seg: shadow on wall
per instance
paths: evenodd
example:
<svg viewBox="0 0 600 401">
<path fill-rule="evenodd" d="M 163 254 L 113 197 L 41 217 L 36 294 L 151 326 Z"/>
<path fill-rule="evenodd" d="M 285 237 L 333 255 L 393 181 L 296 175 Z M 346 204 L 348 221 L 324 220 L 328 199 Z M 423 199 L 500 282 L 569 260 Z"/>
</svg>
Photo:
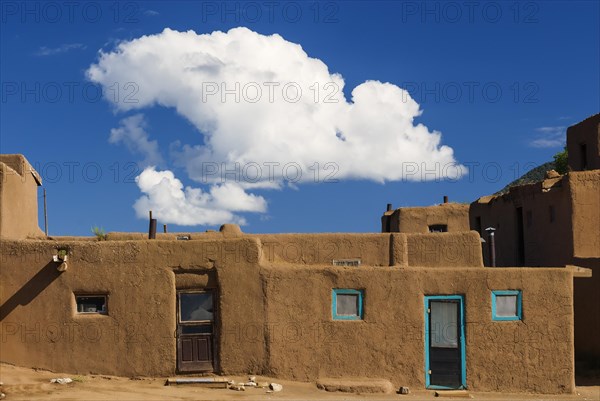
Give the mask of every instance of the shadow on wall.
<svg viewBox="0 0 600 401">
<path fill-rule="evenodd" d="M 59 277 L 61 273 L 57 271 L 57 264 L 51 261 L 39 271 L 21 288 L 0 306 L 0 321 L 2 321 L 19 305 L 24 306 L 30 303 L 34 299 L 46 288 Z"/>
</svg>

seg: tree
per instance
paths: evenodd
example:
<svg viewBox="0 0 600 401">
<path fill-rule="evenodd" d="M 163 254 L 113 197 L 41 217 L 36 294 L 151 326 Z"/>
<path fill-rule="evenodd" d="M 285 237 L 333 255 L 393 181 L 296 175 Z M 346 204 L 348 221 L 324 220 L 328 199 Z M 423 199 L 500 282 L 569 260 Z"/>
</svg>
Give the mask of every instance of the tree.
<svg viewBox="0 0 600 401">
<path fill-rule="evenodd" d="M 565 146 L 563 150 L 557 153 L 553 156 L 554 160 L 555 170 L 560 174 L 565 174 L 569 171 L 568 164 L 568 154 L 566 146 Z"/>
</svg>

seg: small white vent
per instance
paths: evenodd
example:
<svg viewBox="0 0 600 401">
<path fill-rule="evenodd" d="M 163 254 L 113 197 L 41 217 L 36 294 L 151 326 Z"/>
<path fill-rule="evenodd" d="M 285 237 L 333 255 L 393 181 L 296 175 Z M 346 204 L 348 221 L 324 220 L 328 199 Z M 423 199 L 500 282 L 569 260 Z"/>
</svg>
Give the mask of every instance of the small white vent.
<svg viewBox="0 0 600 401">
<path fill-rule="evenodd" d="M 190 236 L 188 235 L 179 235 L 175 238 L 178 240 L 190 240 Z"/>
</svg>

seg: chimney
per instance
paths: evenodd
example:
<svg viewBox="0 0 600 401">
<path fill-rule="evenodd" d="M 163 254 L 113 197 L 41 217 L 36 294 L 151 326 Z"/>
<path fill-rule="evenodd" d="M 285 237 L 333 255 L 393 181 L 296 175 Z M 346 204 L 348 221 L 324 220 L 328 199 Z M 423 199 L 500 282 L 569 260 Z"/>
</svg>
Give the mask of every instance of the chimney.
<svg viewBox="0 0 600 401">
<path fill-rule="evenodd" d="M 389 203 L 387 205 L 387 211 L 389 211 L 387 212 L 392 211 L 392 205 L 393 204 Z"/>
<path fill-rule="evenodd" d="M 448 203 L 448 196 L 444 195 L 443 198 L 443 202 L 444 204 Z"/>
<path fill-rule="evenodd" d="M 149 221 L 150 219 L 149 225 L 149 229 L 148 238 L 151 239 L 155 239 L 156 237 L 156 231 L 157 219 L 152 218 L 152 211 L 149 211 Z"/>
</svg>

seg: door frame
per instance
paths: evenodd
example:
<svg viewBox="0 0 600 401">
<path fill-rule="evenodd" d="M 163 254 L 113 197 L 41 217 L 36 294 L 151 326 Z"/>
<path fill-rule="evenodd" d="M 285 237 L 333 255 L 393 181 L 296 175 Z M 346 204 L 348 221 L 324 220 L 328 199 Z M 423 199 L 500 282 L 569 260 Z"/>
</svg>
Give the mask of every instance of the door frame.
<svg viewBox="0 0 600 401">
<path fill-rule="evenodd" d="M 425 337 L 424 346 L 425 344 L 425 369 L 426 389 L 445 389 L 449 390 L 454 389 L 466 389 L 466 354 L 465 333 L 464 310 L 464 295 L 426 295 L 424 298 Z M 429 323 L 430 317 L 428 312 L 429 306 L 429 302 L 432 300 L 459 300 L 459 316 L 460 328 L 459 332 L 460 338 L 461 370 L 461 384 L 458 388 L 435 385 L 430 385 L 430 376 L 429 372 L 430 368 L 429 352 L 430 336 L 430 330 Z"/>
<path fill-rule="evenodd" d="M 217 333 L 217 319 L 219 318 L 217 304 L 217 288 L 183 288 L 176 290 L 176 322 L 175 335 L 176 339 L 175 343 L 176 351 L 176 372 L 184 374 L 195 373 L 206 373 L 217 372 L 219 368 L 218 366 Z M 212 370 L 180 370 L 180 338 L 181 334 L 180 329 L 181 326 L 189 326 L 200 325 L 204 324 L 200 322 L 190 323 L 180 323 L 180 294 L 189 294 L 192 293 L 211 293 L 213 304 L 213 319 L 210 324 L 212 329 L 211 351 L 212 355 Z"/>
</svg>

